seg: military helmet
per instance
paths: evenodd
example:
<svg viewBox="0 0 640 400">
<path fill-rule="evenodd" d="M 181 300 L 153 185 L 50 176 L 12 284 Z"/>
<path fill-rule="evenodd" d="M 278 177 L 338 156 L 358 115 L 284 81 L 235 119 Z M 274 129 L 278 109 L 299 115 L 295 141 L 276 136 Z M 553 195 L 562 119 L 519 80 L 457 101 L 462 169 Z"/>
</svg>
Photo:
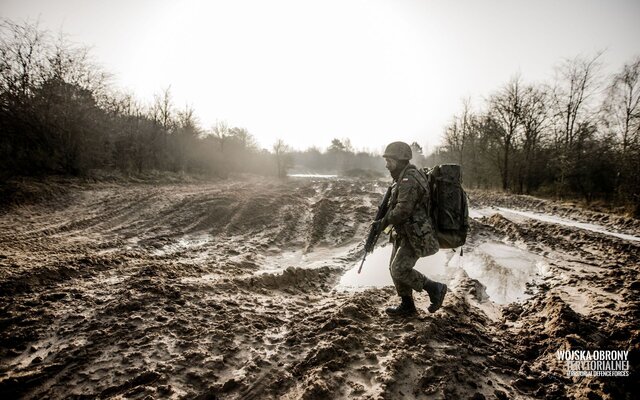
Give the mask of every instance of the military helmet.
<svg viewBox="0 0 640 400">
<path fill-rule="evenodd" d="M 385 150 L 383 157 L 387 158 L 391 158 L 399 161 L 404 160 L 410 160 L 412 157 L 412 152 L 411 148 L 407 143 L 398 141 L 399 142 L 393 142 L 388 145 Z"/>
</svg>

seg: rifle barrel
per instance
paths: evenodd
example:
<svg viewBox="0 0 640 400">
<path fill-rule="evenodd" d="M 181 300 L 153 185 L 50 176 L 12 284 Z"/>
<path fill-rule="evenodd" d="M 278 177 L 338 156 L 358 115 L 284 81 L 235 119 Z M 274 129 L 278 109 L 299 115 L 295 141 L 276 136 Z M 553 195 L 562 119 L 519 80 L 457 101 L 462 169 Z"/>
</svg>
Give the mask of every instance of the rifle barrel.
<svg viewBox="0 0 640 400">
<path fill-rule="evenodd" d="M 365 260 L 366 258 L 366 253 L 367 255 L 366 250 L 362 261 L 360 266 L 358 270 L 358 274 L 360 274 L 361 271 Z"/>
</svg>

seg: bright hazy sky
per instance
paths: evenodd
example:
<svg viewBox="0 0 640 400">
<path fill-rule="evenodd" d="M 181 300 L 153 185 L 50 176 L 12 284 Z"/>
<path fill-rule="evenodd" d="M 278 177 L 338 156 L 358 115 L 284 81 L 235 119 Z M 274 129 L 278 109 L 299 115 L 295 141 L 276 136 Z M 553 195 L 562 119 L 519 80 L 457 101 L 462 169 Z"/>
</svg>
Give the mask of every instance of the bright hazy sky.
<svg viewBox="0 0 640 400">
<path fill-rule="evenodd" d="M 615 71 L 640 52 L 640 1 L 546 0 L 525 1 L 329 0 L 199 0 L 179 1 L 145 0 L 0 0 L 0 16 L 16 21 L 40 19 L 40 25 L 55 32 L 61 29 L 75 42 L 92 46 L 95 60 L 114 75 L 114 86 L 134 93 L 141 100 L 148 103 L 169 84 L 177 107 L 193 106 L 204 128 L 209 128 L 218 120 L 226 120 L 228 125 L 246 127 L 263 147 L 270 147 L 277 137 L 300 150 L 315 144 L 324 149 L 334 137 L 350 139 L 355 148 L 380 151 L 388 141 L 415 141 L 430 148 L 439 143 L 445 124 L 460 110 L 463 97 L 470 97 L 475 106 L 518 71 L 525 81 L 551 81 L 555 66 L 564 59 L 605 49 L 605 72 Z"/>
</svg>

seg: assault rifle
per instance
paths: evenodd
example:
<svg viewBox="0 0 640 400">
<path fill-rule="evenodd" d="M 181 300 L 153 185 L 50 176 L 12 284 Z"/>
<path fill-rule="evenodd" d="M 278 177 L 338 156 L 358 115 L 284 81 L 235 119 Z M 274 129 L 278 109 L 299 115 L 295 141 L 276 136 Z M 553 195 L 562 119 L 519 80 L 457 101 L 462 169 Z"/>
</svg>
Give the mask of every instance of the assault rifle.
<svg viewBox="0 0 640 400">
<path fill-rule="evenodd" d="M 379 236 L 381 232 L 384 227 L 379 226 L 377 222 L 383 218 L 387 214 L 388 210 L 388 205 L 391 194 L 391 185 L 387 190 L 381 202 L 378 206 L 377 213 L 373 223 L 371 224 L 364 248 L 364 255 L 360 266 L 358 270 L 358 274 L 360 273 L 368 253 L 372 252 L 374 248 Z"/>
</svg>

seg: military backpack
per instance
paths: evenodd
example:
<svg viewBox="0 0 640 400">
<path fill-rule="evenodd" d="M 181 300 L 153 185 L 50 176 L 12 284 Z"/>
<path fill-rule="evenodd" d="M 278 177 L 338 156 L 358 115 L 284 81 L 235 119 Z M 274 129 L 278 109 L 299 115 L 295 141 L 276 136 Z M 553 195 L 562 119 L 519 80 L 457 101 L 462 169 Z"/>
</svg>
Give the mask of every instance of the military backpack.
<svg viewBox="0 0 640 400">
<path fill-rule="evenodd" d="M 426 206 L 430 213 L 437 235 L 440 248 L 456 248 L 461 246 L 465 243 L 469 225 L 468 220 L 468 207 L 467 196 L 461 184 L 461 166 L 457 164 L 443 164 L 430 168 L 426 168 L 419 170 L 426 175 L 429 188 L 429 202 Z"/>
</svg>

